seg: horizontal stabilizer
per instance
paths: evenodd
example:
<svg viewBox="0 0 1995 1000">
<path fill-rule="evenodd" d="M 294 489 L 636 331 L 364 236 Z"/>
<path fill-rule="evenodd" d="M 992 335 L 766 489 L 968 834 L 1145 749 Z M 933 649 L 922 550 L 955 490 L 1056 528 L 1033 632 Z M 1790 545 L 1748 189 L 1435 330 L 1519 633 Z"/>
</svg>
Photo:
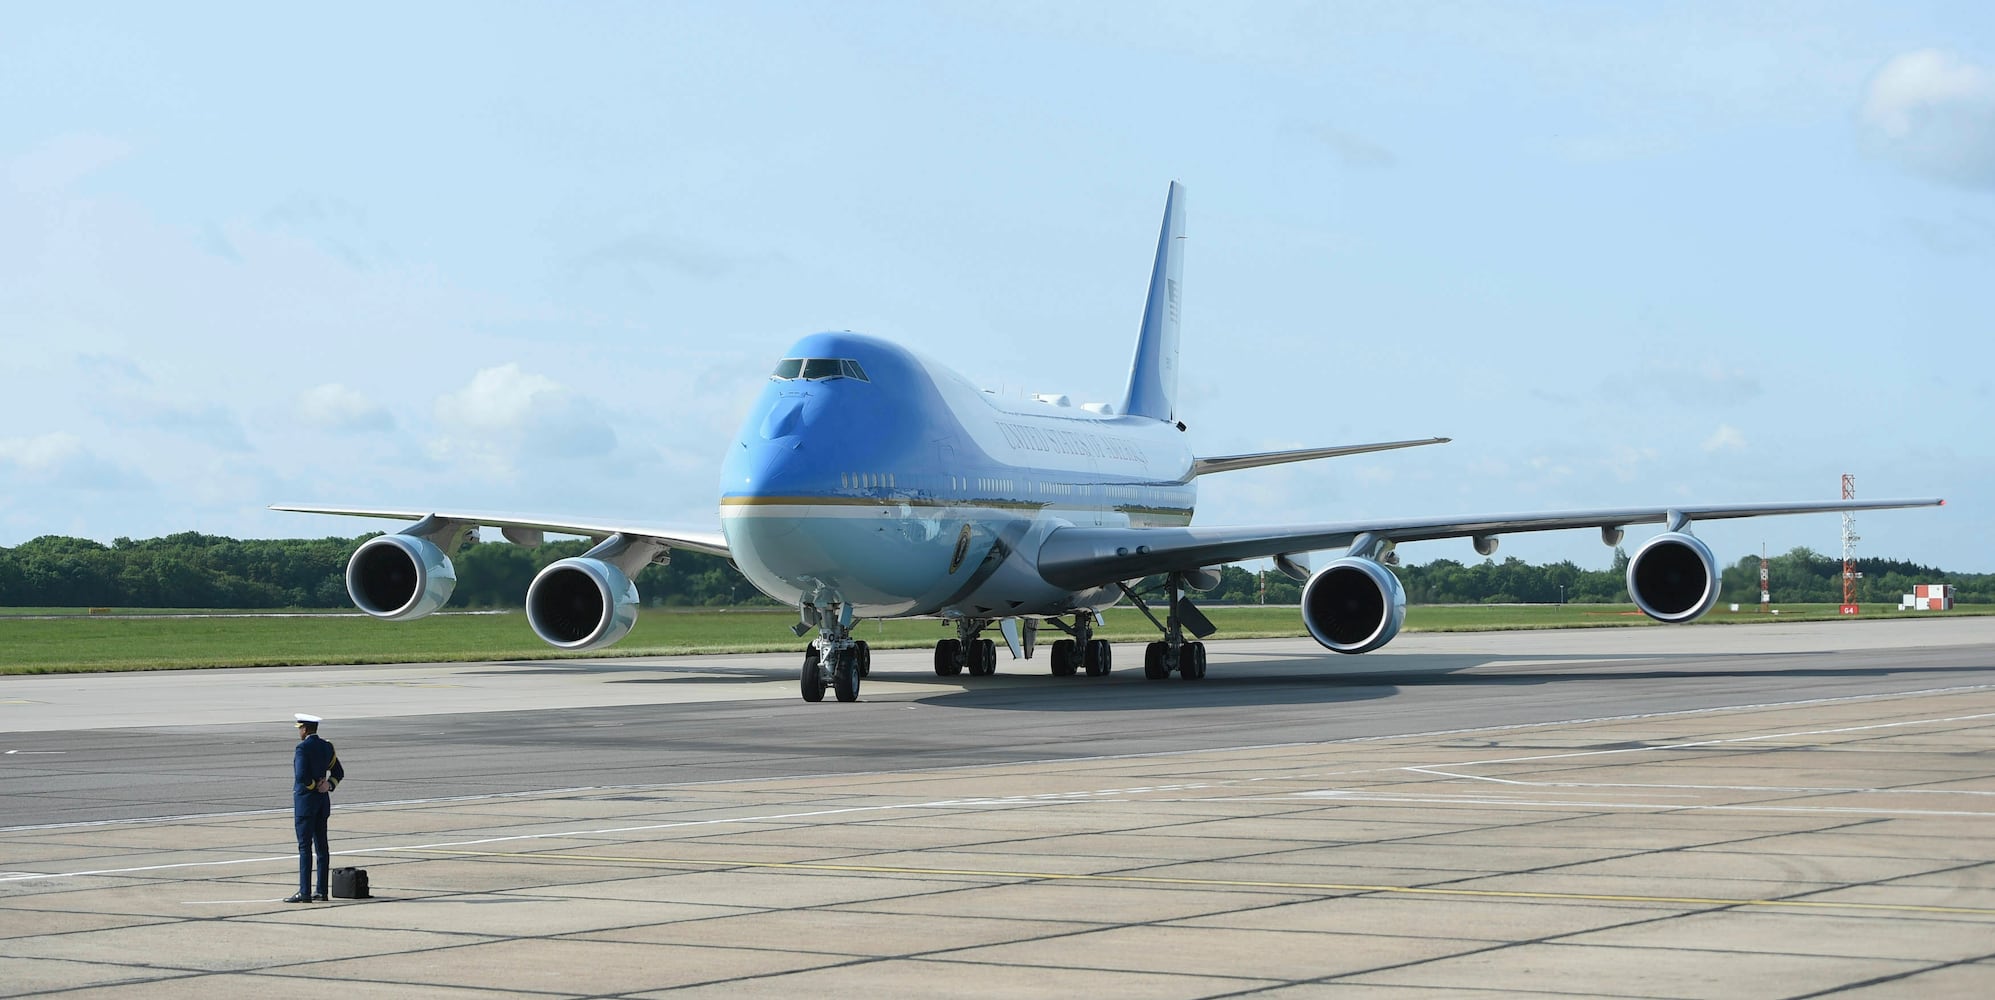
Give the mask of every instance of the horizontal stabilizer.
<svg viewBox="0 0 1995 1000">
<path fill-rule="evenodd" d="M 1289 450 L 1194 459 L 1193 476 L 1280 464 L 1447 443 L 1452 439 L 1444 437 L 1378 443 Z"/>
</svg>

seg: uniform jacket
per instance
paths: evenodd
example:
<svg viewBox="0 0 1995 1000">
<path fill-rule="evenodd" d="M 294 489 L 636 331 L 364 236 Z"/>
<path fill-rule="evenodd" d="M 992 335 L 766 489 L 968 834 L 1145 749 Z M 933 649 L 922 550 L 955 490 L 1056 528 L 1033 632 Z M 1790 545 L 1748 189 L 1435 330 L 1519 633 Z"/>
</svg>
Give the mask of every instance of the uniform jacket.
<svg viewBox="0 0 1995 1000">
<path fill-rule="evenodd" d="M 322 778 L 328 778 L 331 786 L 335 787 L 344 777 L 344 771 L 332 743 L 312 734 L 299 741 L 294 751 L 293 774 L 293 796 L 313 795 L 313 785 Z"/>
</svg>

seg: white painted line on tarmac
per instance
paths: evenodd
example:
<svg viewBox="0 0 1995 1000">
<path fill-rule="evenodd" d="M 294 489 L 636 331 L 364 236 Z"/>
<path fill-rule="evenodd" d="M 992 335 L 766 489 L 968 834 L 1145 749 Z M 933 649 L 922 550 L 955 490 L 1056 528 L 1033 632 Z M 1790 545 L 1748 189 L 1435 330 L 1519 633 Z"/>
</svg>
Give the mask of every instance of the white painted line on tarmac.
<svg viewBox="0 0 1995 1000">
<path fill-rule="evenodd" d="M 849 807 L 798 812 L 680 821 L 632 826 L 513 835 L 412 845 L 373 847 L 334 851 L 331 856 L 340 857 L 367 854 L 388 854 L 513 842 L 576 838 L 711 826 L 779 822 L 863 813 L 909 810 L 958 808 L 970 805 L 985 808 L 994 805 L 1013 807 L 1041 804 L 1028 802 L 970 803 L 964 800 L 944 800 L 931 802 Z M 296 860 L 297 854 L 201 861 L 122 868 L 50 873 L 10 873 L 0 877 L 0 883 L 33 881 L 55 878 L 126 875 L 172 870 Z"/>
</svg>

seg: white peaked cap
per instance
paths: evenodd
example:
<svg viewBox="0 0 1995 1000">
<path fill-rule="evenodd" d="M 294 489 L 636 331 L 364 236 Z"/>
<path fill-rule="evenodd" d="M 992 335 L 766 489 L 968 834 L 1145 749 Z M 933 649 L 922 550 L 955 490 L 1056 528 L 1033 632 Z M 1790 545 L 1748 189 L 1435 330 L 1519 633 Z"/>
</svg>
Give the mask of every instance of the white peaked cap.
<svg viewBox="0 0 1995 1000">
<path fill-rule="evenodd" d="M 317 725 L 323 721 L 320 717 L 313 715 L 301 713 L 296 713 L 294 717 L 298 723 L 307 723 Z"/>
</svg>

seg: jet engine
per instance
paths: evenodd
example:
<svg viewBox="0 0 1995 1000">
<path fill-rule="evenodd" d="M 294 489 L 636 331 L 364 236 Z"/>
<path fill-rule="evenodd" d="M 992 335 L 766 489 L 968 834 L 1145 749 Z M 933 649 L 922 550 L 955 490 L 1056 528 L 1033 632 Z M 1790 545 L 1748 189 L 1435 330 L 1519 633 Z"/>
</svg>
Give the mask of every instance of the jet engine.
<svg viewBox="0 0 1995 1000">
<path fill-rule="evenodd" d="M 1689 622 L 1705 614 L 1716 603 L 1720 588 L 1719 573 L 1711 550 L 1695 536 L 1679 532 L 1667 532 L 1650 538 L 1628 562 L 1626 572 L 1628 592 L 1639 609 L 1652 618 L 1667 623 Z"/>
<path fill-rule="evenodd" d="M 1310 577 L 1300 597 L 1303 621 L 1312 637 L 1328 649 L 1347 654 L 1365 653 L 1383 646 L 1397 635 L 1405 619 L 1405 592 L 1397 578 L 1387 567 L 1371 559 L 1347 556 L 1327 564 Z"/>
<path fill-rule="evenodd" d="M 350 559 L 345 573 L 349 596 L 360 610 L 374 617 L 395 621 L 414 620 L 436 611 L 449 600 L 456 582 L 454 567 L 447 555 L 437 546 L 421 537 L 405 534 L 390 534 L 377 537 L 361 545 Z"/>
<path fill-rule="evenodd" d="M 635 585 L 619 567 L 599 559 L 584 556 L 562 559 L 543 568 L 531 583 L 526 598 L 526 612 L 530 626 L 542 641 L 565 650 L 588 650 L 608 646 L 627 636 L 634 624 L 640 599 Z"/>
</svg>

